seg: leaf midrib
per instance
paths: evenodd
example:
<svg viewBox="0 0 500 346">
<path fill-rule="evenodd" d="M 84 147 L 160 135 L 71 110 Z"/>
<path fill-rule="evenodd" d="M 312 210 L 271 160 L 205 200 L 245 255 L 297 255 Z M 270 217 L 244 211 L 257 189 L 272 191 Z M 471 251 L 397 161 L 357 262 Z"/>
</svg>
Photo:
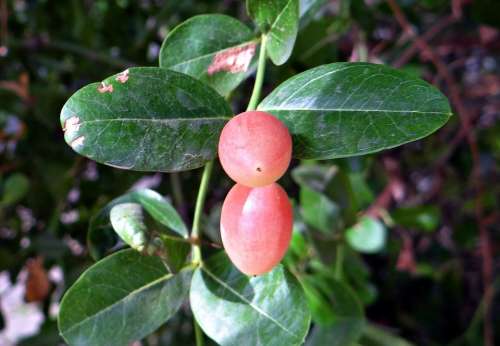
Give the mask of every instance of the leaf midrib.
<svg viewBox="0 0 500 346">
<path fill-rule="evenodd" d="M 296 334 L 289 330 L 278 321 L 271 316 L 266 312 L 254 304 L 226 283 L 205 267 L 202 267 L 202 270 L 206 272 L 211 278 L 230 292 L 247 304 L 261 315 L 268 319 L 275 324 L 281 329 L 290 335 L 297 339 L 301 339 Z"/>
<path fill-rule="evenodd" d="M 296 0 L 289 0 L 285 6 L 283 8 L 275 19 L 270 28 L 269 32 L 272 32 L 275 27 L 277 23 L 280 19 L 283 14 L 288 8 L 292 2 Z"/>
<path fill-rule="evenodd" d="M 92 319 L 96 318 L 98 316 L 120 304 L 125 300 L 132 296 L 141 292 L 142 291 L 159 283 L 167 280 L 174 276 L 170 273 L 168 273 L 151 282 L 132 291 L 131 292 L 115 302 L 94 314 L 85 318 L 77 323 L 76 323 L 64 331 L 61 331 L 61 334 L 69 334 L 73 330 L 83 324 Z"/>
<path fill-rule="evenodd" d="M 218 117 L 207 117 L 185 118 L 163 118 L 159 119 L 153 118 L 113 118 L 103 119 L 81 120 L 79 124 L 105 122 L 128 122 L 126 121 L 135 122 L 154 122 L 165 123 L 179 121 L 187 121 L 210 120 L 228 120 L 232 117 L 224 117 L 220 116 Z"/>
<path fill-rule="evenodd" d="M 402 110 L 380 109 L 354 109 L 332 108 L 287 108 L 259 107 L 260 110 L 271 111 L 317 111 L 340 112 L 350 112 L 357 113 L 359 112 L 374 113 L 378 112 L 383 113 L 406 113 L 429 114 L 436 114 L 447 115 L 451 116 L 452 112 L 425 111 L 411 110 Z"/>
</svg>

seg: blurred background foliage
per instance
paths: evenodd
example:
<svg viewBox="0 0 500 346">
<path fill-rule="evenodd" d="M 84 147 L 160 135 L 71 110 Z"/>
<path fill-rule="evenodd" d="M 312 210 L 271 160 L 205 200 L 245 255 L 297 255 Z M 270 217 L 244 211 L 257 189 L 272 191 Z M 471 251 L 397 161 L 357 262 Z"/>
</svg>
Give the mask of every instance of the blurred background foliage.
<svg viewBox="0 0 500 346">
<path fill-rule="evenodd" d="M 473 1 L 463 0 L 386 1 L 372 0 L 328 1 L 302 0 L 301 30 L 291 60 L 281 67 L 268 66 L 264 95 L 292 75 L 318 65 L 337 61 L 362 60 L 388 64 L 430 81 L 449 96 L 456 114 L 443 129 L 426 139 L 375 155 L 322 162 L 293 162 L 293 171 L 281 180 L 296 205 L 294 238 L 285 262 L 302 279 L 313 313 L 314 324 L 309 345 L 333 345 L 331 321 L 338 317 L 331 311 L 345 311 L 345 321 L 355 321 L 363 307 L 370 324 L 360 345 L 405 345 L 404 341 L 391 339 L 384 331 L 391 331 L 418 345 L 493 345 L 500 322 L 500 304 L 496 298 L 499 240 L 500 78 L 500 2 L 493 0 Z M 67 98 L 80 87 L 135 65 L 156 65 L 161 41 L 174 26 L 197 13 L 226 13 L 249 23 L 243 1 L 77 0 L 0 0 L 0 345 L 61 345 L 55 322 L 60 296 L 92 262 L 85 242 L 90 218 L 109 201 L 133 188 L 149 187 L 172 199 L 189 225 L 199 180 L 199 170 L 174 175 L 123 171 L 92 162 L 75 154 L 64 142 L 58 114 Z M 190 311 L 186 308 L 142 344 L 147 345 L 193 345 Z M 232 183 L 217 166 L 207 201 L 204 234 L 217 243 L 219 206 Z M 332 290 L 339 250 L 343 256 L 343 281 L 351 287 L 359 302 Z M 251 79 L 230 97 L 235 113 L 243 110 L 253 84 Z M 337 244 L 343 229 L 349 247 Z"/>
</svg>

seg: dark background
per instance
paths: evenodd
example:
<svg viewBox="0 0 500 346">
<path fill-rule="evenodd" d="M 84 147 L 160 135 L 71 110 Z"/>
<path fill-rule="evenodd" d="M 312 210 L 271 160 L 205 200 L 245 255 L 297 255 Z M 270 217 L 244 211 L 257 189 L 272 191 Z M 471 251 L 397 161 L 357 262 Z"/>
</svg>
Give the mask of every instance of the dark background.
<svg viewBox="0 0 500 346">
<path fill-rule="evenodd" d="M 338 165 L 357 164 L 367 167 L 363 186 L 368 187 L 368 204 L 386 208 L 396 222 L 390 229 L 389 242 L 381 254 L 365 256 L 376 295 L 365 311 L 369 320 L 391 328 L 407 339 L 420 345 L 494 345 L 495 330 L 500 328 L 500 304 L 496 298 L 499 241 L 500 77 L 500 1 L 446 1 L 442 0 L 402 1 L 352 0 L 346 12 L 339 11 L 339 1 L 326 1 L 315 16 L 304 22 L 292 58 L 282 67 L 268 67 L 263 95 L 290 76 L 309 68 L 329 62 L 366 59 L 400 68 L 435 84 L 450 98 L 455 114 L 444 128 L 426 139 L 361 159 L 331 161 Z M 173 195 L 170 175 L 124 171 L 97 164 L 79 156 L 65 144 L 59 120 L 60 109 L 71 94 L 81 87 L 134 65 L 155 66 L 162 39 L 175 25 L 198 13 L 226 13 L 249 23 L 243 1 L 68 0 L 64 1 L 0 0 L 0 267 L 4 280 L 0 280 L 1 330 L 0 345 L 19 325 L 12 324 L 12 288 L 1 284 L 10 281 L 22 289 L 20 304 L 27 300 L 42 312 L 44 321 L 39 332 L 22 341 L 10 336 L 10 342 L 28 345 L 55 345 L 62 342 L 58 335 L 54 316 L 62 293 L 92 261 L 86 250 L 85 240 L 89 218 L 111 199 L 138 185 L 153 188 L 167 196 Z M 146 344 L 193 344 L 189 313 L 186 309 Z M 184 196 L 181 212 L 188 222 L 193 209 L 200 171 L 180 173 Z M 217 166 L 207 203 L 207 211 L 223 199 L 230 183 Z M 232 100 L 234 110 L 243 110 L 251 92 L 252 79 L 237 90 Z M 292 198 L 297 196 L 297 186 L 286 177 L 284 183 Z"/>
</svg>

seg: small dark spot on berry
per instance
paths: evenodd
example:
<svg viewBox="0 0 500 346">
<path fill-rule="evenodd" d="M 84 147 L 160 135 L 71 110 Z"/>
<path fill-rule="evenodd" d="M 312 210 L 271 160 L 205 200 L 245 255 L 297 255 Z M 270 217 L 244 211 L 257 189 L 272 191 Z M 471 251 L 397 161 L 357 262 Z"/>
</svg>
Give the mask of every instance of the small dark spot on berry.
<svg viewBox="0 0 500 346">
<path fill-rule="evenodd" d="M 259 167 L 258 167 L 255 169 L 259 172 L 262 172 L 262 169 Z"/>
</svg>

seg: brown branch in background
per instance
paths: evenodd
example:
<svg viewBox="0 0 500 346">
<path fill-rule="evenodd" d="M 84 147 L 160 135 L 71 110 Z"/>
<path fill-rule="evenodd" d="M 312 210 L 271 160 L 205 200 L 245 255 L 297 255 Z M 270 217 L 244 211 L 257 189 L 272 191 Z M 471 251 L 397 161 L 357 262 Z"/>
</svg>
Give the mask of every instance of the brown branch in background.
<svg viewBox="0 0 500 346">
<path fill-rule="evenodd" d="M 376 218 L 380 217 L 384 210 L 388 209 L 393 200 L 399 200 L 403 197 L 404 193 L 404 184 L 400 176 L 400 170 L 399 165 L 397 161 L 389 157 L 383 157 L 383 164 L 387 174 L 388 178 L 388 183 L 369 208 L 365 211 L 364 215 L 370 216 Z"/>
<path fill-rule="evenodd" d="M 480 235 L 480 252 L 482 259 L 483 282 L 485 293 L 484 337 L 485 346 L 494 346 L 494 337 L 491 319 L 491 304 L 493 296 L 493 288 L 492 284 L 493 274 L 493 266 L 491 246 L 488 231 L 483 221 L 482 216 L 483 211 L 482 202 L 482 196 L 483 188 L 480 175 L 480 162 L 479 151 L 476 140 L 475 135 L 470 123 L 471 119 L 466 108 L 462 102 L 460 91 L 453 77 L 439 57 L 432 49 L 425 40 L 418 36 L 407 19 L 405 15 L 395 0 L 386 0 L 395 16 L 396 19 L 406 34 L 414 38 L 416 46 L 425 56 L 429 58 L 435 67 L 438 73 L 446 83 L 448 88 L 451 100 L 457 112 L 461 122 L 461 126 L 464 132 L 472 155 L 473 165 L 473 170 L 471 174 L 476 191 L 475 206 L 475 212 Z M 454 14 L 461 13 L 454 7 Z M 455 7 L 458 2 L 455 1 Z"/>
<path fill-rule="evenodd" d="M 436 23 L 427 31 L 421 36 L 421 40 L 428 42 L 433 38 L 439 33 L 452 24 L 458 20 L 454 15 L 449 15 Z M 410 61 L 419 51 L 419 45 L 416 40 L 399 56 L 399 57 L 392 65 L 397 68 L 401 67 Z"/>
</svg>

